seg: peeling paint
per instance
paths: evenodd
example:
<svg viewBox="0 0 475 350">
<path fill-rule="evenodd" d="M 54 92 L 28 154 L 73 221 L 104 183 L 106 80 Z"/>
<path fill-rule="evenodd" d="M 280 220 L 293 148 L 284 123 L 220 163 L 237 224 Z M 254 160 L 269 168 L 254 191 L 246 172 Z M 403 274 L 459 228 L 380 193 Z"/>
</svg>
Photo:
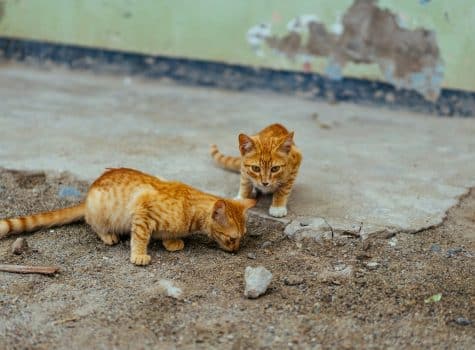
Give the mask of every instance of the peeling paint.
<svg viewBox="0 0 475 350">
<path fill-rule="evenodd" d="M 271 25 L 263 23 L 250 28 L 247 33 L 246 36 L 247 41 L 255 53 L 259 56 L 263 56 L 262 46 L 263 42 L 271 35 Z"/>
<path fill-rule="evenodd" d="M 282 36 L 272 35 L 270 28 L 265 34 L 261 36 L 257 46 L 265 44 L 276 53 L 284 55 L 292 60 L 301 59 L 305 62 L 310 62 L 312 58 L 319 56 L 328 58 L 325 73 L 330 79 L 337 80 L 342 79 L 344 66 L 349 62 L 360 64 L 378 64 L 385 79 L 397 88 L 415 89 L 427 99 L 433 101 L 438 98 L 444 74 L 444 67 L 440 54 L 435 32 L 422 28 L 409 29 L 404 26 L 408 19 L 404 14 L 394 14 L 388 10 L 379 8 L 376 4 L 378 0 L 355 0 L 353 4 L 348 8 L 341 21 L 337 18 L 336 22 L 327 30 L 326 26 L 318 20 L 316 15 L 301 15 L 289 21 L 287 25 L 288 33 Z"/>
</svg>

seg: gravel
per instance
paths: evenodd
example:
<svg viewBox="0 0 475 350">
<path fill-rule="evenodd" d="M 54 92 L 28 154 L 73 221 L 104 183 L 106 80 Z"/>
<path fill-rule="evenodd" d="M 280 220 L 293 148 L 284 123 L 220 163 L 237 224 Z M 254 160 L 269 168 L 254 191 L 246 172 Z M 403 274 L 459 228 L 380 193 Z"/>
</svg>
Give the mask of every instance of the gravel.
<svg viewBox="0 0 475 350">
<path fill-rule="evenodd" d="M 296 275 L 291 275 L 286 277 L 285 277 L 283 281 L 285 285 L 290 286 L 294 286 L 299 285 L 304 283 L 304 278 L 300 276 Z"/>
<path fill-rule="evenodd" d="M 475 311 L 473 302 L 475 237 L 465 236 L 475 230 L 475 221 L 470 220 L 475 212 L 475 190 L 450 210 L 443 224 L 416 234 L 398 234 L 397 250 L 388 244 L 388 239 L 381 237 L 364 240 L 372 245 L 362 246 L 360 239 L 322 240 L 305 240 L 300 248 L 294 241 L 282 238 L 283 227 L 252 220 L 247 232 L 261 232 L 258 236 L 246 236 L 238 252 L 231 254 L 221 251 L 208 237 L 196 236 L 185 239 L 185 250 L 178 252 L 167 252 L 159 241 L 150 241 L 149 252 L 156 257 L 148 267 L 130 265 L 130 240 L 125 237 L 115 246 L 105 246 L 88 225 L 79 223 L 22 235 L 30 245 L 29 254 L 13 255 L 10 248 L 18 235 L 0 239 L 0 256 L 3 264 L 60 266 L 61 272 L 53 276 L 0 273 L 0 330 L 0 349 L 128 349 L 132 348 L 225 349 L 261 348 L 266 349 L 397 348 L 438 349 L 475 349 L 473 333 Z M 0 184 L 4 188 L 0 196 L 0 217 L 4 218 L 68 206 L 81 199 L 59 197 L 60 186 L 72 186 L 85 194 L 87 184 L 65 174 L 44 176 L 0 169 Z M 246 266 L 264 265 L 274 276 L 264 296 L 251 300 L 243 296 L 243 276 Z M 183 291 L 179 299 L 167 295 L 172 288 L 160 287 L 160 280 L 166 280 Z M 424 299 L 440 290 L 445 296 L 439 303 L 423 303 Z M 463 247 L 463 252 L 449 260 L 444 253 L 453 247 Z M 364 264 L 370 261 L 380 262 L 380 268 L 370 272 Z M 434 254 L 429 248 L 436 241 L 444 254 Z M 305 283 L 292 287 L 284 283 L 294 284 L 302 277 Z M 267 249 L 260 248 L 265 241 L 273 242 Z M 248 253 L 257 254 L 254 261 L 247 257 Z"/>
</svg>

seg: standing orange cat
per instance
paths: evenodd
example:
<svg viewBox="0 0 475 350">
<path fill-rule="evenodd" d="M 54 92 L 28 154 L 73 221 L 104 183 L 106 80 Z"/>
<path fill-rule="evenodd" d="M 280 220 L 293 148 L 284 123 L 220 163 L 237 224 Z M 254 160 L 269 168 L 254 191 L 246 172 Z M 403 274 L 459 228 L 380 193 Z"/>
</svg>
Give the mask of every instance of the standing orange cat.
<svg viewBox="0 0 475 350">
<path fill-rule="evenodd" d="M 235 251 L 239 249 L 240 241 L 246 232 L 245 211 L 255 204 L 255 200 L 235 200 L 223 199 L 200 191 L 183 183 L 167 181 L 132 169 L 121 168 L 119 169 L 109 169 L 92 184 L 84 202 L 72 207 L 19 218 L 0 220 L 0 238 L 9 234 L 36 230 L 41 228 L 62 225 L 83 219 L 93 228 L 105 244 L 110 245 L 118 243 L 118 235 L 131 233 L 131 262 L 137 265 L 148 265 L 151 259 L 147 252 L 147 246 L 151 237 L 161 239 L 165 248 L 170 251 L 176 251 L 185 248 L 182 238 L 201 230 L 217 242 L 221 248 L 227 251 Z"/>
<path fill-rule="evenodd" d="M 253 136 L 248 136 L 244 134 L 239 134 L 239 149 L 242 157 L 234 157 L 226 156 L 220 153 L 216 145 L 211 146 L 211 155 L 218 164 L 227 169 L 241 172 L 240 189 L 236 199 L 250 198 L 254 196 L 255 189 L 265 194 L 273 193 L 272 205 L 269 209 L 269 215 L 276 217 L 282 217 L 287 215 L 287 201 L 298 173 L 302 158 L 300 151 L 295 145 L 293 139 L 294 133 L 289 131 L 283 126 L 279 124 L 272 124 Z"/>
</svg>

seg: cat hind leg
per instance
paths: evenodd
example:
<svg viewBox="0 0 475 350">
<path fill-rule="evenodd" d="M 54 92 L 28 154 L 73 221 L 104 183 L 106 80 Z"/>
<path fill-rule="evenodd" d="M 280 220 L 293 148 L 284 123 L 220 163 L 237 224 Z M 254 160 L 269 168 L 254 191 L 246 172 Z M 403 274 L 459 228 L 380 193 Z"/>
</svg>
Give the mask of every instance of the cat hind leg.
<svg viewBox="0 0 475 350">
<path fill-rule="evenodd" d="M 162 243 L 166 250 L 171 252 L 183 250 L 184 248 L 184 241 L 181 239 L 166 239 L 162 241 Z"/>
</svg>

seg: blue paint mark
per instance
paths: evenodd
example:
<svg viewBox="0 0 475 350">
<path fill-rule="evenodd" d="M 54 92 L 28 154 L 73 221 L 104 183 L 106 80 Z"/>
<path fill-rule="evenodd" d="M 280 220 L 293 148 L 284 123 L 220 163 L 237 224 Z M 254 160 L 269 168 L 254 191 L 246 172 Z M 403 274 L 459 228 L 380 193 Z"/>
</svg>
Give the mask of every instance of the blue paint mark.
<svg viewBox="0 0 475 350">
<path fill-rule="evenodd" d="M 61 187 L 58 193 L 59 196 L 64 198 L 65 197 L 79 197 L 82 195 L 81 192 L 76 189 L 76 188 L 68 186 L 64 186 L 66 187 Z"/>
<path fill-rule="evenodd" d="M 424 90 L 425 84 L 426 86 L 427 77 L 425 73 L 423 72 L 415 72 L 417 73 L 412 73 L 410 76 L 410 86 L 414 89 L 418 91 Z"/>
<path fill-rule="evenodd" d="M 419 0 L 419 2 L 421 5 L 425 5 L 429 3 L 431 0 Z"/>
<path fill-rule="evenodd" d="M 337 81 L 341 81 L 343 77 L 342 76 L 342 68 L 340 64 L 330 57 L 325 68 L 325 74 L 330 80 Z"/>
</svg>

